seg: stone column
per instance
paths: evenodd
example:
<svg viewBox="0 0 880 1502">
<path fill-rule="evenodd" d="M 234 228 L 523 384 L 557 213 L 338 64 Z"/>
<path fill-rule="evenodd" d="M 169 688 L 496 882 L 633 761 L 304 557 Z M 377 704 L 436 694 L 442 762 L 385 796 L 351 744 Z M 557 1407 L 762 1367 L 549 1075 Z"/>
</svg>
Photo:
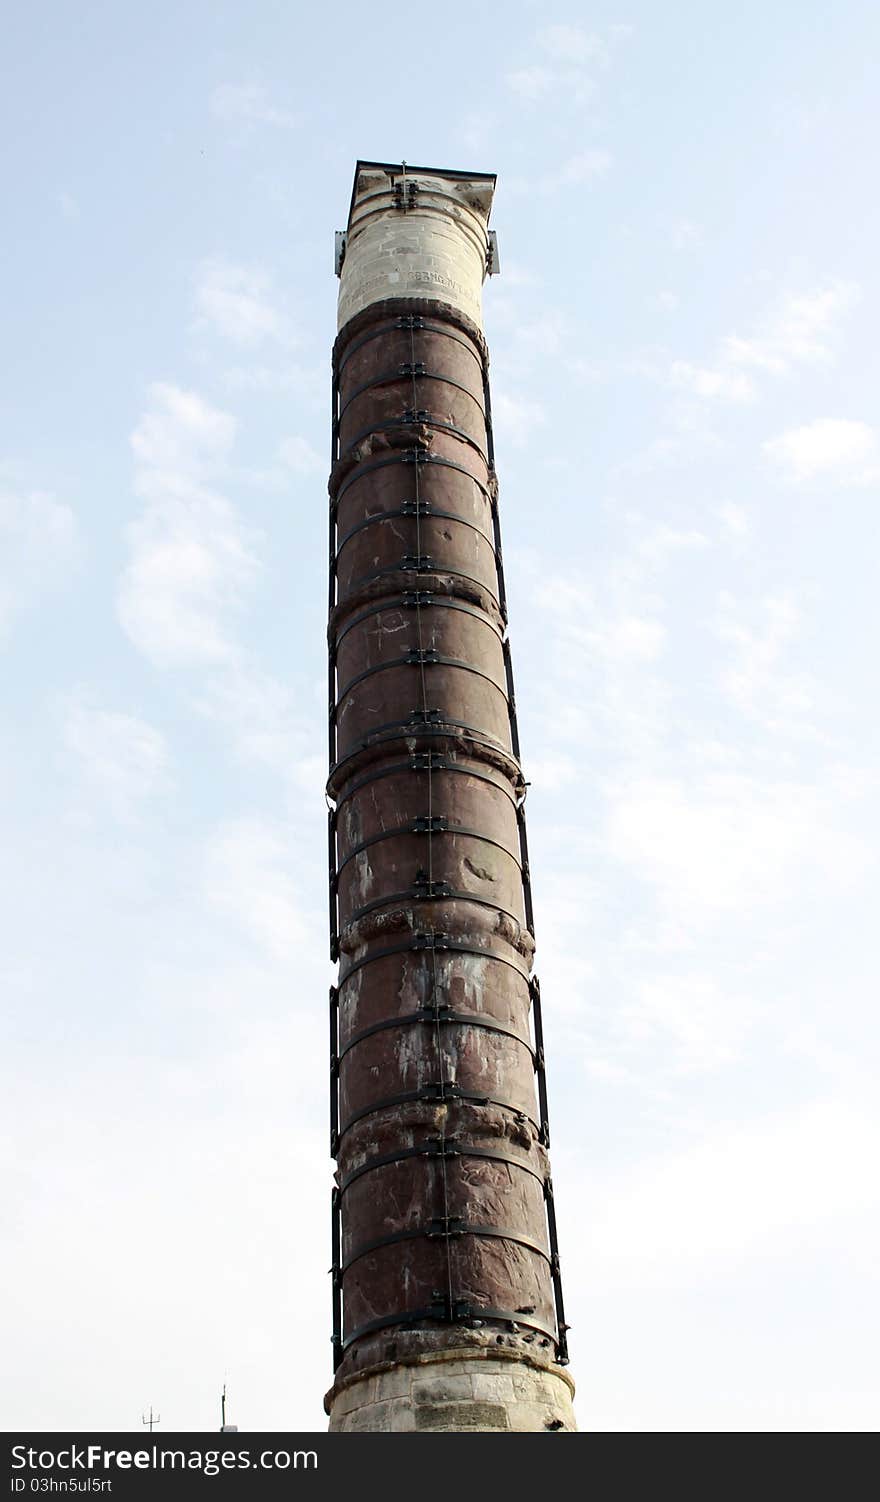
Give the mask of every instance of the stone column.
<svg viewBox="0 0 880 1502">
<path fill-rule="evenodd" d="M 339 332 L 334 350 L 334 459 L 331 477 L 329 638 L 331 954 L 341 971 L 331 994 L 331 1148 L 337 1161 L 333 1216 L 335 1382 L 326 1400 L 331 1431 L 572 1431 L 574 1427 L 551 1180 L 539 988 L 531 970 L 534 945 L 525 820 L 504 587 L 481 293 L 495 250 L 488 231 L 494 177 L 359 162 L 347 230 L 339 246 Z"/>
</svg>

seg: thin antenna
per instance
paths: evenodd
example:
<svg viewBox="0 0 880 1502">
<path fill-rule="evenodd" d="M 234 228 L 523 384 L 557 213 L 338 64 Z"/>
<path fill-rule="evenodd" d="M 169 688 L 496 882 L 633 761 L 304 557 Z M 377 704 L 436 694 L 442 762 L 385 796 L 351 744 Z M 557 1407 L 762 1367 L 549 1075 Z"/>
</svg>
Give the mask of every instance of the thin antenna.
<svg viewBox="0 0 880 1502">
<path fill-rule="evenodd" d="M 142 1424 L 149 1428 L 150 1433 L 152 1433 L 154 1426 L 159 1423 L 162 1415 L 154 1415 L 151 1404 L 149 1413 L 149 1417 L 142 1416 Z"/>
<path fill-rule="evenodd" d="M 226 1381 L 224 1380 L 221 1396 L 221 1415 L 222 1419 L 221 1432 L 238 1432 L 238 1425 L 227 1424 L 226 1419 Z"/>
</svg>

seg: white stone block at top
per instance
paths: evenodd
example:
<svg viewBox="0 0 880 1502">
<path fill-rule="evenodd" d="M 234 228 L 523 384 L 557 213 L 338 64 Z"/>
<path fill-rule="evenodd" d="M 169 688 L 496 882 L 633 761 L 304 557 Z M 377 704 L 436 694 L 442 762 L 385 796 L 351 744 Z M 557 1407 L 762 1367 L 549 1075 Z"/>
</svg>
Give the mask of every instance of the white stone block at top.
<svg viewBox="0 0 880 1502">
<path fill-rule="evenodd" d="M 448 176 L 432 171 L 361 165 L 357 172 L 340 279 L 338 322 L 339 328 L 370 304 L 390 298 L 432 298 L 455 307 L 482 329 L 481 288 L 487 272 L 488 226 L 495 180 L 490 176 Z"/>
</svg>

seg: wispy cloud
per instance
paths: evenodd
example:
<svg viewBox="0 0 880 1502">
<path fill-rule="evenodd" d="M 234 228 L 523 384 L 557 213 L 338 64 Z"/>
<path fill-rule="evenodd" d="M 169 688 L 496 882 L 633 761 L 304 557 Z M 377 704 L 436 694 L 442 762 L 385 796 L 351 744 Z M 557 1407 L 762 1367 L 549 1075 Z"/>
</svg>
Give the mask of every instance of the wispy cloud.
<svg viewBox="0 0 880 1502">
<path fill-rule="evenodd" d="M 552 24 L 539 30 L 536 39 L 540 48 L 556 61 L 572 65 L 595 64 L 606 68 L 610 62 L 611 41 L 595 32 L 589 32 L 581 26 L 566 24 Z"/>
<path fill-rule="evenodd" d="M 7 489 L 0 484 L 0 638 L 17 614 L 35 603 L 71 569 L 78 555 L 77 528 L 73 510 L 45 492 L 24 492 Z"/>
<path fill-rule="evenodd" d="M 273 102 L 264 86 L 253 82 L 219 84 L 211 96 L 211 111 L 215 117 L 227 122 L 239 122 L 268 125 L 286 129 L 296 129 L 302 125 L 302 115 Z"/>
<path fill-rule="evenodd" d="M 513 396 L 501 390 L 496 392 L 493 401 L 493 417 L 499 434 L 509 441 L 514 448 L 525 448 L 529 443 L 536 429 L 544 426 L 546 422 L 546 411 L 540 403 L 530 398 Z"/>
<path fill-rule="evenodd" d="M 200 267 L 195 290 L 195 305 L 197 313 L 197 326 L 209 328 L 232 343 L 244 347 L 256 346 L 267 340 L 291 342 L 289 324 L 282 307 L 274 296 L 270 276 L 263 269 L 236 265 L 223 261 L 206 261 Z"/>
<path fill-rule="evenodd" d="M 219 727 L 239 760 L 251 765 L 269 768 L 291 784 L 298 784 L 302 775 L 302 767 L 318 732 L 318 712 L 309 719 L 291 686 L 282 682 L 240 650 L 235 660 L 224 664 L 221 671 L 213 673 L 200 684 L 193 701 L 196 711 Z M 318 791 L 323 785 L 325 775 L 312 784 Z"/>
<path fill-rule="evenodd" d="M 824 418 L 789 429 L 763 444 L 763 451 L 785 476 L 797 482 L 807 482 L 817 478 L 825 478 L 845 485 L 862 486 L 880 483 L 880 443 L 875 429 L 862 421 L 838 418 Z"/>
<path fill-rule="evenodd" d="M 600 33 L 577 25 L 557 23 L 539 28 L 533 38 L 532 53 L 542 54 L 546 61 L 533 61 L 511 70 L 507 76 L 508 87 L 523 100 L 533 103 L 563 89 L 568 99 L 580 104 L 593 92 L 593 74 L 609 69 L 615 48 L 630 38 L 633 30 L 627 26 L 610 26 Z"/>
<path fill-rule="evenodd" d="M 712 772 L 688 783 L 673 777 L 641 776 L 619 782 L 609 793 L 604 840 L 607 854 L 653 888 L 659 910 L 666 918 L 695 936 L 733 912 L 742 916 L 788 902 L 795 884 L 802 890 L 811 870 L 827 885 L 852 889 L 860 881 L 869 861 L 869 847 L 840 826 L 830 798 L 814 786 L 782 781 L 775 783 L 743 774 Z"/>
<path fill-rule="evenodd" d="M 321 456 L 310 442 L 301 435 L 292 435 L 282 440 L 279 446 L 279 457 L 283 465 L 297 473 L 305 475 L 322 474 L 328 469 L 327 460 Z"/>
<path fill-rule="evenodd" d="M 79 220 L 81 212 L 78 200 L 69 192 L 61 189 L 56 195 L 56 202 L 62 217 L 69 221 Z"/>
<path fill-rule="evenodd" d="M 672 386 L 704 399 L 738 402 L 748 402 L 754 399 L 755 387 L 750 378 L 741 372 L 728 370 L 722 367 L 701 367 L 685 361 L 674 361 L 669 370 L 669 379 Z"/>
<path fill-rule="evenodd" d="M 294 877 L 293 850 L 281 838 L 275 825 L 270 826 L 257 819 L 243 819 L 227 822 L 214 835 L 207 850 L 204 871 L 205 892 L 208 902 L 228 919 L 235 921 L 270 957 L 291 961 L 310 939 L 310 926 L 304 917 Z"/>
<path fill-rule="evenodd" d="M 657 375 L 674 389 L 685 391 L 697 398 L 710 401 L 741 403 L 753 400 L 758 392 L 757 380 L 760 376 L 785 377 L 800 366 L 831 362 L 841 320 L 857 303 L 859 292 L 853 284 L 835 282 L 804 293 L 786 292 L 759 322 L 754 333 L 746 337 L 733 333 L 720 339 L 714 359 L 702 365 L 677 358 L 665 369 L 657 366 Z"/>
<path fill-rule="evenodd" d="M 555 72 L 550 67 L 538 64 L 511 71 L 507 77 L 509 87 L 521 98 L 528 101 L 536 101 L 545 95 L 554 84 Z"/>
<path fill-rule="evenodd" d="M 675 250 L 682 251 L 695 248 L 702 243 L 704 234 L 702 226 L 687 218 L 681 218 L 672 224 L 669 232 L 671 245 Z"/>
<path fill-rule="evenodd" d="M 755 605 L 736 599 L 725 591 L 721 596 L 714 629 L 718 637 L 730 650 L 731 659 L 720 671 L 720 684 L 723 692 L 743 715 L 761 724 L 766 731 L 791 735 L 816 734 L 812 719 L 816 709 L 817 689 L 810 676 L 787 665 L 787 656 L 801 629 L 801 611 L 791 593 L 766 597 Z"/>
<path fill-rule="evenodd" d="M 613 159 L 610 152 L 601 148 L 591 148 L 575 154 L 563 162 L 557 170 L 551 173 L 543 179 L 543 187 L 549 191 L 554 191 L 562 187 L 577 185 L 605 176 L 611 168 Z"/>
<path fill-rule="evenodd" d="M 170 785 L 170 756 L 163 734 L 139 716 L 102 706 L 83 690 L 70 697 L 64 706 L 62 731 L 65 745 L 78 759 L 89 782 L 117 816 L 125 821 L 133 819 L 144 801 L 167 790 Z"/>
<path fill-rule="evenodd" d="M 227 626 L 257 568 L 250 540 L 228 499 L 211 487 L 210 480 L 222 467 L 235 434 L 235 420 L 194 393 L 166 383 L 151 387 L 151 403 L 131 437 L 136 464 L 135 488 L 143 503 L 142 515 L 127 529 L 131 557 L 117 590 L 120 623 L 137 649 L 158 665 L 178 665 L 230 661 L 237 653 Z"/>
<path fill-rule="evenodd" d="M 875 1113 L 858 1101 L 838 1102 L 831 1100 L 715 1130 L 710 1137 L 669 1154 L 658 1153 L 627 1186 L 617 1183 L 607 1198 L 591 1205 L 589 1228 L 584 1226 L 584 1246 L 598 1277 L 637 1283 L 641 1290 L 654 1279 L 693 1282 L 695 1265 L 722 1257 L 739 1257 L 772 1244 L 803 1248 L 805 1228 L 878 1205 L 877 1177 L 871 1169 L 880 1147 L 880 1124 Z"/>
<path fill-rule="evenodd" d="M 624 1003 L 619 1016 L 620 1028 L 628 1049 L 650 1048 L 654 1051 L 669 1049 L 672 1070 L 683 1073 L 710 1071 L 728 1063 L 737 1057 L 754 1018 L 754 1009 L 745 997 L 727 994 L 712 975 L 685 972 L 657 975 L 639 982 L 631 999 Z"/>
<path fill-rule="evenodd" d="M 858 304 L 860 289 L 853 283 L 837 281 L 804 293 L 786 292 L 751 336 L 730 335 L 723 341 L 722 354 L 731 365 L 750 367 L 776 374 L 785 374 L 798 364 L 826 362 L 832 357 L 834 340 L 842 318 Z"/>
</svg>

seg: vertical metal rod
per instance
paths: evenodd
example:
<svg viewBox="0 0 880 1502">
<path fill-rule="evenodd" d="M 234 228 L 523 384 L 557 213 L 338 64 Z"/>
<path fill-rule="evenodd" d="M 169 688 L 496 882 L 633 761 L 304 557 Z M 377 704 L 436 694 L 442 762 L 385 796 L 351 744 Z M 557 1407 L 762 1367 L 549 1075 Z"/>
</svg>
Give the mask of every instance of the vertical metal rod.
<svg viewBox="0 0 880 1502">
<path fill-rule="evenodd" d="M 335 648 L 331 645 L 328 655 L 328 741 L 329 763 L 331 768 L 335 765 L 336 757 L 336 705 L 335 701 L 336 689 L 336 677 Z"/>
<path fill-rule="evenodd" d="M 535 1041 L 535 1057 L 536 1079 L 539 1101 L 539 1112 L 541 1119 L 541 1139 L 545 1148 L 549 1148 L 550 1140 L 548 1103 L 544 1057 L 544 1041 L 541 1008 L 540 983 L 537 976 L 533 976 L 529 984 L 532 1001 L 532 1010 Z"/>
<path fill-rule="evenodd" d="M 338 989 L 331 985 L 329 995 L 330 1049 L 330 1148 L 331 1156 L 335 1158 L 338 1146 L 339 1112 L 338 1087 L 339 1064 L 338 1059 Z"/>
<path fill-rule="evenodd" d="M 342 1358 L 342 1299 L 341 1254 L 340 1199 L 339 1189 L 334 1187 L 331 1200 L 332 1292 L 332 1328 L 333 1370 L 337 1370 Z"/>
<path fill-rule="evenodd" d="M 488 359 L 483 360 L 482 374 L 483 382 L 484 405 L 487 441 L 487 452 L 490 468 L 494 473 L 494 440 L 491 407 L 491 399 L 489 378 Z"/>
<path fill-rule="evenodd" d="M 336 866 L 336 812 L 331 808 L 328 812 L 328 879 L 329 901 L 330 943 L 330 957 L 333 962 L 337 961 L 339 952 L 338 939 L 338 907 L 337 903 L 338 887 L 338 876 Z"/>
<path fill-rule="evenodd" d="M 534 939 L 535 934 L 533 906 L 525 810 L 524 803 L 517 804 L 517 817 L 519 836 L 524 904 L 528 931 Z"/>
<path fill-rule="evenodd" d="M 553 1285 L 557 1324 L 557 1359 L 561 1365 L 568 1363 L 567 1328 L 565 1318 L 561 1272 L 558 1244 L 558 1235 L 552 1179 L 547 1179 L 545 1186 L 545 1204 L 547 1216 L 549 1245 L 551 1254 L 551 1276 Z"/>
<path fill-rule="evenodd" d="M 508 618 L 506 591 L 504 571 L 498 500 L 496 495 L 491 503 L 491 510 L 493 529 L 493 536 L 498 582 L 498 591 L 499 603 L 502 617 L 506 625 Z"/>
<path fill-rule="evenodd" d="M 512 746 L 514 755 L 518 762 L 520 759 L 520 747 L 516 707 L 512 662 L 509 640 L 505 637 L 502 648 L 505 671 Z"/>
</svg>

